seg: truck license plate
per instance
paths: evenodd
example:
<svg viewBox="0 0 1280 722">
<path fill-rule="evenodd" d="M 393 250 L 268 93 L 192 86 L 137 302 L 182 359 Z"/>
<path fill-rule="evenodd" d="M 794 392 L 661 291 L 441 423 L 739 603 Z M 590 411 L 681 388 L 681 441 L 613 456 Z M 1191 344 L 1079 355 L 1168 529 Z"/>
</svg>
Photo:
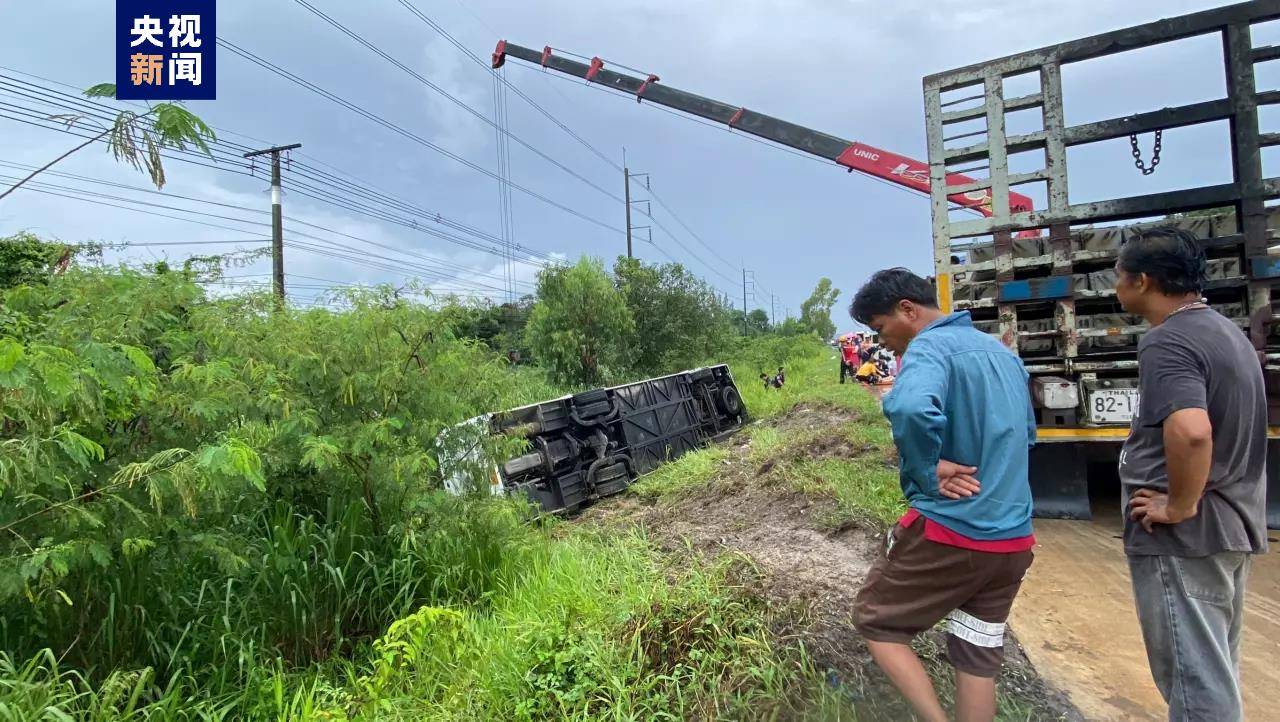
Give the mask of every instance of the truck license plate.
<svg viewBox="0 0 1280 722">
<path fill-rule="evenodd" d="M 1089 396 L 1089 409 L 1092 422 L 1098 424 L 1130 424 L 1139 402 L 1139 394 L 1137 389 L 1097 389 Z"/>
</svg>

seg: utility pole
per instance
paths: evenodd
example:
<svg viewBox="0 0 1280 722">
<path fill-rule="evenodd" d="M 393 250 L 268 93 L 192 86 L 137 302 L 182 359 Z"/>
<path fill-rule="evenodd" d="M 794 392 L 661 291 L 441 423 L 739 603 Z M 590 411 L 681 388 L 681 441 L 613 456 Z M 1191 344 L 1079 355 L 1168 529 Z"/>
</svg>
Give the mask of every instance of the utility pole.
<svg viewBox="0 0 1280 722">
<path fill-rule="evenodd" d="M 776 294 L 771 294 L 771 325 L 776 326 Z"/>
<path fill-rule="evenodd" d="M 624 165 L 624 185 L 625 191 L 627 254 L 628 259 L 633 258 L 632 239 L 631 205 L 630 184 L 630 177 L 629 168 Z"/>
<path fill-rule="evenodd" d="M 273 282 L 273 289 L 279 305 L 283 306 L 285 295 L 283 252 L 282 211 L 282 192 L 280 166 L 280 154 L 301 147 L 301 142 L 289 145 L 276 147 L 245 153 L 242 157 L 251 158 L 267 154 L 271 155 L 272 232 Z"/>
<path fill-rule="evenodd" d="M 747 272 L 744 266 L 742 273 L 743 279 L 743 333 L 746 334 L 748 330 L 747 317 Z"/>
<path fill-rule="evenodd" d="M 631 199 L 630 184 L 631 179 L 643 176 L 645 188 L 649 188 L 649 173 L 630 173 L 626 158 L 625 146 L 623 152 L 624 190 L 627 245 L 627 258 L 633 258 L 633 230 L 649 229 L 649 241 L 652 242 L 652 231 L 650 226 L 633 226 L 631 215 L 633 203 L 646 203 L 648 216 L 652 217 L 651 203 L 647 200 L 638 200 L 634 201 Z"/>
</svg>

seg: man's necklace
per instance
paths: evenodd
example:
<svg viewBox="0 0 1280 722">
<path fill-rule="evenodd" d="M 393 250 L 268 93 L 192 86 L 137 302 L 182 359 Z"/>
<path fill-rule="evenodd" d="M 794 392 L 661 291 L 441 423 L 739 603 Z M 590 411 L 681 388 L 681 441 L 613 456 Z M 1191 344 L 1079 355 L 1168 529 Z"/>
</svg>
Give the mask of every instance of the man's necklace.
<svg viewBox="0 0 1280 722">
<path fill-rule="evenodd" d="M 1183 311 L 1199 307 L 1205 307 L 1207 304 L 1207 299 L 1202 298 L 1185 304 L 1184 304 L 1173 311 L 1166 316 L 1166 320 L 1170 317 Z"/>
</svg>

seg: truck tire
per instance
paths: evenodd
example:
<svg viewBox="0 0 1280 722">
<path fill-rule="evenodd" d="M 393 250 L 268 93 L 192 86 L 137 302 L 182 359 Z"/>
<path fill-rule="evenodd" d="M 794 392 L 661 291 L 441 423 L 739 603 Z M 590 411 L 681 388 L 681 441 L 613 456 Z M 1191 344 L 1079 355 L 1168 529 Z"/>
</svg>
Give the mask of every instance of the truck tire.
<svg viewBox="0 0 1280 722">
<path fill-rule="evenodd" d="M 595 492 L 600 497 L 612 495 L 625 490 L 629 482 L 627 469 L 625 463 L 617 463 L 600 468 L 596 471 L 594 480 Z"/>
<path fill-rule="evenodd" d="M 710 380 L 714 378 L 714 369 L 708 368 L 700 369 L 694 372 L 690 376 L 690 382 L 697 383 Z"/>
<path fill-rule="evenodd" d="M 594 390 L 575 395 L 572 400 L 574 412 L 581 419 L 586 420 L 607 414 L 612 410 L 613 405 L 605 390 Z"/>
<path fill-rule="evenodd" d="M 607 391 L 603 389 L 596 389 L 589 391 L 580 393 L 573 396 L 572 399 L 574 406 L 581 406 L 608 400 L 608 396 Z"/>
<path fill-rule="evenodd" d="M 728 416 L 737 416 L 743 411 L 743 406 L 741 397 L 737 389 L 732 386 L 727 386 L 722 388 L 718 396 L 719 406 L 722 412 Z"/>
</svg>

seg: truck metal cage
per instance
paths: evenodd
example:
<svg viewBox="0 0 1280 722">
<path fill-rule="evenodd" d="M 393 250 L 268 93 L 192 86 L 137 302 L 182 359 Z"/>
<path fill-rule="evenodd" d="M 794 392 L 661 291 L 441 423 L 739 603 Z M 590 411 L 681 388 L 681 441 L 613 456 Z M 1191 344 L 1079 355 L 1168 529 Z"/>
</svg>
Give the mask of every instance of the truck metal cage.
<svg viewBox="0 0 1280 722">
<path fill-rule="evenodd" d="M 1259 106 L 1280 105 L 1280 90 L 1257 90 L 1254 66 L 1280 59 L 1280 46 L 1254 46 L 1256 25 L 1280 19 L 1280 0 L 1254 0 L 1114 31 L 931 75 L 923 79 L 937 291 L 942 309 L 972 309 L 975 326 L 998 337 L 1022 358 L 1042 401 L 1036 406 L 1043 442 L 1032 451 L 1032 483 L 1037 515 L 1089 517 L 1087 459 L 1106 451 L 1094 443 L 1083 449 L 1066 442 L 1123 439 L 1124 428 L 1090 406 L 1127 398 L 1137 379 L 1137 340 L 1146 327 L 1140 318 L 1123 313 L 1115 299 L 1114 261 L 1124 240 L 1147 223 L 1125 226 L 1116 222 L 1150 219 L 1178 225 L 1199 239 L 1209 260 L 1206 294 L 1211 305 L 1246 331 L 1265 371 L 1269 413 L 1268 524 L 1280 527 L 1280 441 L 1275 440 L 1280 414 L 1280 348 L 1273 288 L 1280 280 L 1280 256 L 1268 255 L 1280 220 L 1280 208 L 1265 203 L 1280 196 L 1280 178 L 1264 177 L 1262 148 L 1280 145 L 1280 132 L 1259 129 Z M 1075 125 L 1065 123 L 1061 69 L 1066 65 L 1186 39 L 1214 35 L 1220 37 L 1226 97 Z M 1070 202 L 1067 148 L 1145 133 L 1226 121 L 1231 157 L 1231 182 L 1081 203 Z M 983 218 L 960 218 L 951 212 L 956 194 L 990 194 L 990 214 Z M 1039 109 L 1042 123 L 1030 132 L 1009 134 L 1009 114 Z M 1011 189 L 1043 183 L 1047 207 L 1028 210 Z M 1025 94 L 1005 95 L 1008 88 L 1035 78 L 1039 88 Z M 955 172 L 974 177 L 984 168 L 987 177 L 956 185 Z M 1018 155 L 1018 173 L 1011 170 L 1010 157 Z M 1038 160 L 1026 171 L 1021 158 Z"/>
<path fill-rule="evenodd" d="M 1280 132 L 1261 132 L 1257 106 L 1280 104 L 1280 90 L 1256 91 L 1254 65 L 1280 59 L 1280 46 L 1253 46 L 1252 26 L 1280 18 L 1280 0 L 1255 0 L 1119 30 L 930 75 L 924 81 L 935 261 L 940 302 L 946 311 L 954 307 L 995 307 L 991 330 L 1026 360 L 1044 345 L 1046 362 L 1027 361 L 1031 373 L 1084 372 L 1135 366 L 1132 360 L 1078 359 L 1093 350 L 1093 338 L 1135 333 L 1133 318 L 1077 320 L 1077 301 L 1107 293 L 1107 269 L 1098 263 L 1115 254 L 1124 229 L 1073 230 L 1073 226 L 1163 216 L 1210 208 L 1223 209 L 1216 217 L 1186 221 L 1204 225 L 1194 230 L 1211 253 L 1212 288 L 1238 288 L 1237 299 L 1219 295 L 1228 315 L 1238 318 L 1268 369 L 1268 391 L 1276 387 L 1276 339 L 1272 334 L 1272 286 L 1280 276 L 1280 259 L 1269 257 L 1267 200 L 1280 196 L 1280 179 L 1263 177 L 1261 147 L 1280 145 Z M 1212 33 L 1221 36 L 1227 97 L 1078 125 L 1065 126 L 1061 77 L 1063 65 Z M 1229 124 L 1233 182 L 1074 204 L 1069 201 L 1067 148 L 1141 133 L 1226 120 Z M 989 190 L 991 217 L 953 220 L 947 196 Z M 1010 188 L 1043 181 L 1049 207 L 1027 211 L 1009 208 Z M 1043 129 L 1019 135 L 1006 134 L 1006 114 L 1040 107 Z M 946 175 L 973 161 L 987 165 L 987 177 L 961 186 L 945 184 Z M 1039 75 L 1039 91 L 1011 98 L 1005 95 L 1005 79 L 1030 73 Z M 1034 150 L 1043 151 L 1043 168 L 1012 174 L 1009 155 Z M 985 131 L 947 135 L 961 124 L 976 125 L 985 118 Z M 1043 311 L 1029 320 L 1018 318 L 1031 302 Z M 1022 270 L 1042 262 L 1048 274 L 1037 277 Z M 992 244 L 971 246 L 963 240 L 990 235 Z M 977 136 L 978 142 L 958 147 L 947 142 Z M 1034 238 L 1024 232 L 1048 228 L 1048 237 Z M 1270 392 L 1272 423 L 1276 423 L 1275 394 Z M 993 282 L 973 289 L 978 279 Z"/>
</svg>

